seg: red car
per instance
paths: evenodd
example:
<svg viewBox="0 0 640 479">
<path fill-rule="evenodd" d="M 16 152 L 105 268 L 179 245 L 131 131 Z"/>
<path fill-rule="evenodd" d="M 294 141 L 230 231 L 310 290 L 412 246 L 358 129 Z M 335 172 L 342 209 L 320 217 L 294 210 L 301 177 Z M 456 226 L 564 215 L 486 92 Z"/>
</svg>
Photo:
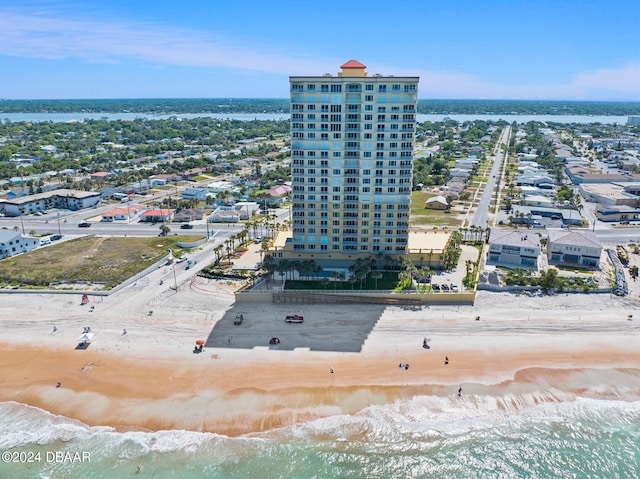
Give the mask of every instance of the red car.
<svg viewBox="0 0 640 479">
<path fill-rule="evenodd" d="M 285 317 L 285 322 L 290 323 L 302 323 L 304 319 L 303 320 L 303 316 L 295 315 L 289 315 Z"/>
</svg>

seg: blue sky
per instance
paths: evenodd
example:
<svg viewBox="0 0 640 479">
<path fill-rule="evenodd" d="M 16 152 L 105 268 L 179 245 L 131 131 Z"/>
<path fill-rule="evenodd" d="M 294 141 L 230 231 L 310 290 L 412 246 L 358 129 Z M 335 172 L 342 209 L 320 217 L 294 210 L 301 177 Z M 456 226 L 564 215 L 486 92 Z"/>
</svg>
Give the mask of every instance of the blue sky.
<svg viewBox="0 0 640 479">
<path fill-rule="evenodd" d="M 369 74 L 420 76 L 419 98 L 482 99 L 640 100 L 640 2 L 630 0 L 428 0 L 408 2 L 351 0 L 312 2 L 281 0 L 268 1 L 182 0 L 109 0 L 91 1 L 3 0 L 0 5 L 0 99 L 70 98 L 287 98 L 289 76 L 337 73 L 341 64 L 353 58 L 367 65 Z"/>
</svg>

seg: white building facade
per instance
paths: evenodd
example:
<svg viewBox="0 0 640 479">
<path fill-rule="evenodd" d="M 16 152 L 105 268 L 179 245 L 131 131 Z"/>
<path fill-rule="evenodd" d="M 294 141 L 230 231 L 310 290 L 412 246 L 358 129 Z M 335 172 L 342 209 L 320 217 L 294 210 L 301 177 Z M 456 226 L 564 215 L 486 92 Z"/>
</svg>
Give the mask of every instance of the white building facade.
<svg viewBox="0 0 640 479">
<path fill-rule="evenodd" d="M 416 114 L 418 77 L 367 76 L 365 65 L 353 60 L 343 64 L 337 76 L 327 74 L 315 77 L 290 76 L 291 105 L 292 199 L 293 252 L 341 255 L 386 253 L 402 255 L 407 250 Z"/>
</svg>

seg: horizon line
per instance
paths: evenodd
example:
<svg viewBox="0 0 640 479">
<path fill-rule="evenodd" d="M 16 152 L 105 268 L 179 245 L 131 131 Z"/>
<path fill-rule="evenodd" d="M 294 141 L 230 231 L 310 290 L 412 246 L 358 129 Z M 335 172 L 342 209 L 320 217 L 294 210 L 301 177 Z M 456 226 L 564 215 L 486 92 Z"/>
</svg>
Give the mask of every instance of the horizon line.
<svg viewBox="0 0 640 479">
<path fill-rule="evenodd" d="M 124 100 L 147 101 L 170 100 L 198 100 L 202 101 L 207 100 L 230 101 L 237 100 L 261 100 L 284 101 L 290 101 L 289 97 L 115 97 L 107 98 L 102 98 L 0 98 L 0 102 L 39 101 L 120 101 Z M 512 99 L 506 98 L 502 99 L 474 98 L 418 98 L 418 101 L 438 101 L 461 102 L 477 101 L 492 102 L 551 102 L 574 103 L 640 103 L 640 100 L 590 100 L 568 99 Z"/>
</svg>

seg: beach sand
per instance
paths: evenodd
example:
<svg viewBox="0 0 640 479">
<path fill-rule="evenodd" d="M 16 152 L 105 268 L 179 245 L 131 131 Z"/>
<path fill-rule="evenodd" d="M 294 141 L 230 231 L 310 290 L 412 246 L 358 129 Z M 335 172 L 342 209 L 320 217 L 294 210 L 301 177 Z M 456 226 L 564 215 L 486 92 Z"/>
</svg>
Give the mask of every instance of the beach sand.
<svg viewBox="0 0 640 479">
<path fill-rule="evenodd" d="M 0 300 L 3 319 L 0 325 L 0 401 L 18 401 L 91 424 L 143 430 L 183 429 L 237 435 L 258 432 L 330 415 L 355 413 L 369 406 L 422 395 L 455 396 L 460 386 L 465 401 L 479 395 L 494 397 L 499 408 L 523 408 L 542 401 L 573 400 L 576 396 L 633 399 L 640 397 L 640 346 L 638 320 L 626 320 L 638 303 L 605 295 L 570 295 L 535 297 L 480 292 L 474 307 L 443 306 L 418 308 L 336 305 L 233 305 L 232 287 L 210 282 L 207 289 L 184 286 L 177 294 L 152 282 L 131 287 L 90 305 L 79 306 L 79 295 L 2 294 Z M 282 328 L 282 350 L 268 350 L 269 328 Z M 74 349 L 85 326 L 95 333 L 93 342 L 87 350 Z M 287 311 L 304 314 L 305 324 L 283 324 L 283 316 Z M 318 350 L 312 339 L 331 328 L 326 350 Z M 235 327 L 230 319 L 236 310 L 245 312 L 245 323 Z M 202 353 L 193 354 L 194 340 L 203 337 L 208 344 Z M 430 350 L 422 348 L 423 337 L 429 337 Z M 356 352 L 347 352 L 363 338 Z M 371 315 L 373 322 L 357 323 Z"/>
</svg>

